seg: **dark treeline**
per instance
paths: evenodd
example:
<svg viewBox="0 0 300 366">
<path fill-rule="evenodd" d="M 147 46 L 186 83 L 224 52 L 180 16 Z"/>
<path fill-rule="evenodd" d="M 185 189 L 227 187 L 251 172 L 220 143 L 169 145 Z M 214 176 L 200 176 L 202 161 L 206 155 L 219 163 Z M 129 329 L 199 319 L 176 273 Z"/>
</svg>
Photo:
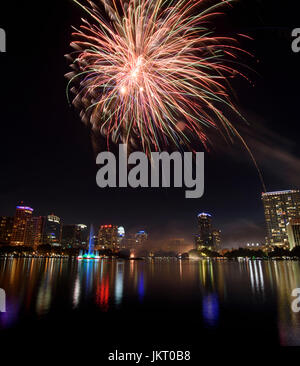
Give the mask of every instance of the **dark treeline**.
<svg viewBox="0 0 300 366">
<path fill-rule="evenodd" d="M 253 250 L 246 248 L 232 249 L 234 250 L 229 251 L 222 255 L 220 253 L 205 248 L 201 250 L 196 250 L 194 249 L 188 252 L 179 254 L 182 259 L 195 258 L 203 258 L 207 257 L 212 258 L 227 258 L 232 259 L 241 257 L 248 258 L 262 258 L 267 259 L 288 257 L 289 258 L 300 258 L 300 247 L 298 246 L 291 250 L 275 247 L 272 251 L 267 252 L 260 250 Z M 84 248 L 68 248 L 56 247 L 49 245 L 41 245 L 37 248 L 34 248 L 26 246 L 0 246 L 0 256 L 11 255 L 18 257 L 31 255 L 34 256 L 49 256 L 53 255 L 70 256 L 78 256 L 80 252 Z M 112 256 L 126 259 L 130 257 L 130 250 L 122 250 L 117 252 L 113 252 L 107 249 L 108 250 L 98 250 L 98 254 L 101 256 Z M 178 257 L 178 253 L 174 251 L 167 251 L 159 250 L 151 253 L 152 257 Z M 142 250 L 135 256 L 140 257 L 149 257 L 150 252 L 146 250 Z"/>
</svg>

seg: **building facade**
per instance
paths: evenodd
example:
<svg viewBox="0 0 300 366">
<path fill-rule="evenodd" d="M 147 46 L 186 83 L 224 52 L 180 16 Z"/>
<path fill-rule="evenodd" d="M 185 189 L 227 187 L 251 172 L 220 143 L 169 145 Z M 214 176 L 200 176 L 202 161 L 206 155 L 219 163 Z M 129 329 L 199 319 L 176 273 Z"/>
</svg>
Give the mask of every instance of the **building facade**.
<svg viewBox="0 0 300 366">
<path fill-rule="evenodd" d="M 77 224 L 76 227 L 76 241 L 80 246 L 87 247 L 88 245 L 88 235 L 89 237 L 88 229 L 87 225 L 81 224 Z"/>
<path fill-rule="evenodd" d="M 200 250 L 204 248 L 212 248 L 213 246 L 212 225 L 212 217 L 210 214 L 206 213 L 202 213 L 198 214 L 197 218 L 198 224 L 198 234 L 195 239 L 196 243 L 196 250 Z"/>
<path fill-rule="evenodd" d="M 38 246 L 43 244 L 43 233 L 45 222 L 45 217 L 42 216 L 32 217 L 33 223 L 33 230 L 34 234 L 33 245 L 36 249 Z"/>
<path fill-rule="evenodd" d="M 16 206 L 16 212 L 14 218 L 13 228 L 11 238 L 11 245 L 16 246 L 33 246 L 34 238 L 34 232 L 32 216 L 33 210 L 31 207 L 25 206 Z"/>
<path fill-rule="evenodd" d="M 288 222 L 287 226 L 287 230 L 289 246 L 290 250 L 291 250 L 297 246 L 300 246 L 300 218 L 296 219 L 292 219 Z"/>
<path fill-rule="evenodd" d="M 61 221 L 59 217 L 53 214 L 46 216 L 45 219 L 43 231 L 43 244 L 46 245 L 60 245 L 61 241 Z"/>
<path fill-rule="evenodd" d="M 76 248 L 77 247 L 87 247 L 88 243 L 88 230 L 87 225 L 81 224 L 68 224 L 62 226 L 61 242 L 63 246 Z"/>
<path fill-rule="evenodd" d="M 221 248 L 221 230 L 214 229 L 212 232 L 212 237 L 213 249 L 216 250 L 220 250 Z"/>
<path fill-rule="evenodd" d="M 266 241 L 267 245 L 282 247 L 289 247 L 288 240 L 287 226 L 290 220 L 300 218 L 300 190 L 287 190 L 283 191 L 270 192 L 262 193 L 262 198 L 267 231 L 267 236 Z"/>
<path fill-rule="evenodd" d="M 119 226 L 118 229 L 118 239 L 117 237 L 118 247 L 121 248 L 125 248 L 125 230 L 123 226 Z"/>
<path fill-rule="evenodd" d="M 13 229 L 14 217 L 0 216 L 0 245 L 9 245 L 11 241 L 11 238 Z"/>
<path fill-rule="evenodd" d="M 98 232 L 98 245 L 99 249 L 109 249 L 113 251 L 119 249 L 118 244 L 118 226 L 109 224 L 111 225 L 101 225 Z"/>
</svg>

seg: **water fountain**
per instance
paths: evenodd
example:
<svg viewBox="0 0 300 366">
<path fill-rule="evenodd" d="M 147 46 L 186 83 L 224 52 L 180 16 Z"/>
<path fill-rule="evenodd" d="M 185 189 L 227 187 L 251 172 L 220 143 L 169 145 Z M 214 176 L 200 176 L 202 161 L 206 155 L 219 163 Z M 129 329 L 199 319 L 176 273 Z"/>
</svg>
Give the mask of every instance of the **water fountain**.
<svg viewBox="0 0 300 366">
<path fill-rule="evenodd" d="M 97 250 L 95 252 L 94 247 L 94 239 L 93 241 L 94 233 L 93 226 L 91 223 L 89 238 L 89 247 L 87 252 L 83 253 L 83 250 L 81 250 L 78 257 L 76 257 L 80 260 L 88 259 L 89 260 L 94 260 L 101 259 Z"/>
</svg>

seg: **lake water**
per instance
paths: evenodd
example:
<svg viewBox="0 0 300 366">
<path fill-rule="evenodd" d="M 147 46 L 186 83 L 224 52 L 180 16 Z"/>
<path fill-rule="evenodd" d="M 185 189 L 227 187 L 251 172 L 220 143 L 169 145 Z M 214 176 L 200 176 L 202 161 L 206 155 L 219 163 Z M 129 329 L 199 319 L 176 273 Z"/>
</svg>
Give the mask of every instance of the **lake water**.
<svg viewBox="0 0 300 366">
<path fill-rule="evenodd" d="M 272 261 L 250 260 L 235 261 L 209 260 L 191 261 L 172 259 L 160 259 L 140 261 L 129 261 L 113 259 L 104 259 L 97 261 L 81 261 L 65 259 L 0 259 L 0 287 L 6 291 L 6 313 L 0 313 L 0 333 L 7 342 L 19 336 L 26 342 L 27 331 L 34 332 L 36 341 L 47 335 L 53 339 L 69 337 L 91 344 L 104 344 L 111 348 L 117 341 L 119 345 L 132 344 L 141 345 L 141 338 L 147 339 L 147 343 L 184 344 L 194 347 L 198 343 L 214 345 L 231 345 L 237 342 L 248 346 L 266 344 L 276 346 L 300 345 L 300 314 L 291 310 L 292 290 L 300 287 L 300 261 Z M 97 334 L 97 338 L 91 335 L 91 340 L 82 341 L 83 334 Z M 132 331 L 131 340 L 128 340 L 128 330 Z"/>
</svg>

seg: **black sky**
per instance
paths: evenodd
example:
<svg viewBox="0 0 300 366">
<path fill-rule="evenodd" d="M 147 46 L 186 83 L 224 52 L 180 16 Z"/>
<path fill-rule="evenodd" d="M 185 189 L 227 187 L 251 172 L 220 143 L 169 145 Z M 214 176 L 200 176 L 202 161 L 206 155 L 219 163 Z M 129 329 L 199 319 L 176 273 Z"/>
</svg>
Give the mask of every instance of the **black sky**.
<svg viewBox="0 0 300 366">
<path fill-rule="evenodd" d="M 78 25 L 83 14 L 71 0 L 58 0 L 46 2 L 6 2 L 6 8 L 1 2 L 0 25 L 7 33 L 7 53 L 0 54 L 1 141 L 0 215 L 13 215 L 15 206 L 21 199 L 32 206 L 38 216 L 54 212 L 61 217 L 65 223 L 114 223 L 125 226 L 126 230 L 147 229 L 154 237 L 160 235 L 183 236 L 190 240 L 196 231 L 196 214 L 205 210 L 214 216 L 214 224 L 223 231 L 225 243 L 231 246 L 250 240 L 256 241 L 264 239 L 264 218 L 260 198 L 262 187 L 257 173 L 249 156 L 239 143 L 229 146 L 219 142 L 210 152 L 205 154 L 205 195 L 200 199 L 184 199 L 184 189 L 110 189 L 102 190 L 96 186 L 95 178 L 97 170 L 88 132 L 75 111 L 68 106 L 65 93 L 66 83 L 64 75 L 69 70 L 64 55 L 69 52 L 71 25 Z M 254 54 L 255 58 L 247 61 L 255 72 L 248 72 L 254 86 L 242 80 L 235 81 L 236 103 L 251 125 L 247 127 L 238 122 L 262 170 L 267 190 L 280 190 L 300 187 L 299 168 L 299 151 L 300 53 L 296 54 L 291 51 L 291 30 L 300 26 L 300 18 L 294 1 L 254 0 L 241 0 L 232 8 L 228 8 L 226 17 L 216 20 L 216 30 L 237 33 L 245 33 L 253 37 L 253 41 L 246 41 L 241 45 Z"/>
</svg>

